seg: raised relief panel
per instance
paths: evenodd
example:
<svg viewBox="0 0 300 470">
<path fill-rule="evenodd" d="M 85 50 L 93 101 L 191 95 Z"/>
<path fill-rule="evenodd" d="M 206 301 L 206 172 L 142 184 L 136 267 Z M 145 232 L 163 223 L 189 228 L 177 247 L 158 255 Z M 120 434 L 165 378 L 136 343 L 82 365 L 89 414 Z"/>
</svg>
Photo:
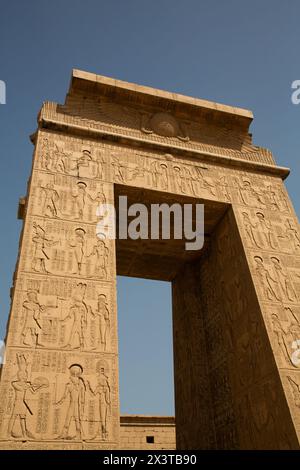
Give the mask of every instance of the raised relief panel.
<svg viewBox="0 0 300 470">
<path fill-rule="evenodd" d="M 281 232 L 282 234 L 281 222 L 276 212 L 251 209 L 241 209 L 239 212 L 239 217 L 241 225 L 242 226 L 247 246 L 249 249 L 258 250 L 262 250 L 276 252 L 280 251 L 281 241 Z"/>
<path fill-rule="evenodd" d="M 244 172 L 237 177 L 233 177 L 235 190 L 235 196 L 234 200 L 239 204 L 250 207 L 256 208 L 263 211 L 279 212 L 284 215 L 290 215 L 291 209 L 285 193 L 283 189 L 282 182 L 278 183 L 266 177 L 266 178 L 251 175 Z"/>
<path fill-rule="evenodd" d="M 5 370 L 5 378 L 2 382 L 1 386 L 4 399 L 2 405 L 0 440 L 14 440 L 16 446 L 19 441 L 29 441 L 44 442 L 55 441 L 66 442 L 70 441 L 113 442 L 116 438 L 114 433 L 117 417 L 117 395 L 118 387 L 115 381 L 115 359 L 108 357 L 102 358 L 98 355 L 56 351 L 36 351 L 30 353 L 19 349 L 10 349 L 10 358 Z"/>
<path fill-rule="evenodd" d="M 13 334 L 9 337 L 8 346 L 20 346 L 37 349 L 48 349 L 94 351 L 104 352 L 111 351 L 117 351 L 116 324 L 116 309 L 113 296 L 113 288 L 109 284 L 92 281 L 79 281 L 75 279 L 64 279 L 35 275 L 27 276 L 23 275 L 18 281 L 16 286 L 11 324 Z"/>
<path fill-rule="evenodd" d="M 215 173 L 214 169 L 200 163 L 192 165 L 184 163 L 182 159 L 179 159 L 170 154 L 163 154 L 155 158 L 138 153 L 134 154 L 119 151 L 111 153 L 110 162 L 113 182 L 119 184 L 147 187 L 152 189 L 197 197 L 205 197 L 209 199 L 217 199 L 217 181 L 221 182 L 220 191 L 224 199 L 228 201 L 231 199 L 228 182 L 225 176 L 220 176 L 219 180 Z"/>
<path fill-rule="evenodd" d="M 112 257 L 108 254 L 114 250 L 113 240 L 104 240 L 96 236 L 96 226 L 79 223 L 68 222 L 30 217 L 27 221 L 27 229 L 24 235 L 24 255 L 19 266 L 21 270 L 28 272 L 53 275 L 74 276 L 78 278 L 86 278 L 104 280 L 108 280 L 112 279 L 114 270 Z"/>
<path fill-rule="evenodd" d="M 272 333 L 273 344 L 277 351 L 280 362 L 280 368 L 287 368 L 296 370 L 300 368 L 299 348 L 300 344 L 300 306 L 296 306 L 281 304 L 283 305 L 274 305 L 266 310 L 266 321 L 269 328 Z"/>
<path fill-rule="evenodd" d="M 246 211 L 242 213 L 244 227 L 248 243 L 252 248 L 256 248 L 261 249 L 265 248 L 267 249 L 276 250 L 277 243 L 275 239 L 272 224 L 262 211 L 257 211 L 254 216 Z"/>
<path fill-rule="evenodd" d="M 38 142 L 37 151 L 38 156 L 36 160 L 35 169 L 43 170 L 48 172 L 71 176 L 79 178 L 87 178 L 92 179 L 107 180 L 107 164 L 105 155 L 102 147 L 98 146 L 92 141 L 84 141 L 80 139 L 69 137 L 58 136 L 44 132 Z"/>
<path fill-rule="evenodd" d="M 161 136 L 168 137 L 175 137 L 180 140 L 184 142 L 188 142 L 190 140 L 187 131 L 185 123 L 177 120 L 172 114 L 168 113 L 163 113 L 159 112 L 153 114 L 141 113 L 141 131 L 146 134 L 150 134 L 155 133 Z"/>
<path fill-rule="evenodd" d="M 50 119 L 60 123 L 73 126 L 80 129 L 92 131 L 96 134 L 102 134 L 124 138 L 137 139 L 145 145 L 148 141 L 154 144 L 168 144 L 172 147 L 200 151 L 258 162 L 274 165 L 274 161 L 271 152 L 266 149 L 257 147 L 252 144 L 250 135 L 243 129 L 236 126 L 231 122 L 225 123 L 224 119 L 214 122 L 208 122 L 206 113 L 192 117 L 190 113 L 177 113 L 171 103 L 171 108 L 160 100 L 159 107 L 147 106 L 144 102 L 140 105 L 134 105 L 132 101 L 117 102 L 114 95 L 111 100 L 108 96 L 95 98 L 84 93 L 68 96 L 65 106 L 59 107 L 54 103 L 45 103 L 42 112 L 42 118 L 46 120 Z"/>
<path fill-rule="evenodd" d="M 281 251 L 286 252 L 293 253 L 300 256 L 300 238 L 298 224 L 293 218 L 289 217 L 285 217 L 281 226 L 279 230 L 278 240 L 281 248 Z"/>
<path fill-rule="evenodd" d="M 299 303 L 299 294 L 298 285 L 296 282 L 300 275 L 300 259 L 292 266 L 282 261 L 282 257 L 276 256 L 267 256 L 259 254 L 253 256 L 252 264 L 258 287 L 262 300 L 272 302 L 284 302 L 294 304 Z"/>
<path fill-rule="evenodd" d="M 110 184 L 84 178 L 77 178 L 56 174 L 51 176 L 43 172 L 35 172 L 32 179 L 32 191 L 31 200 L 28 209 L 28 213 L 32 215 L 43 216 L 49 218 L 68 220 L 76 220 L 88 223 L 95 223 L 99 221 L 98 211 L 98 207 L 103 204 L 111 204 L 113 201 L 113 190 Z"/>
<path fill-rule="evenodd" d="M 287 386 L 291 400 L 289 401 L 291 402 L 293 407 L 298 411 L 300 407 L 300 372 L 290 371 L 284 376 L 285 383 Z M 299 427 L 300 423 L 298 420 L 298 425 Z"/>
</svg>

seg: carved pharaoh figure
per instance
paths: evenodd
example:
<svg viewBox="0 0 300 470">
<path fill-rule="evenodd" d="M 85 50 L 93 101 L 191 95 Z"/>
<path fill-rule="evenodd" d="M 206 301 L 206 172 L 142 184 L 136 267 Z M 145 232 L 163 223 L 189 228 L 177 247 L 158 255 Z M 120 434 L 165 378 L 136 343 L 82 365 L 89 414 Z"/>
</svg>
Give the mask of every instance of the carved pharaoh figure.
<svg viewBox="0 0 300 470">
<path fill-rule="evenodd" d="M 60 405 L 68 399 L 68 405 L 67 412 L 62 433 L 57 439 L 82 439 L 83 435 L 82 421 L 84 412 L 85 398 L 86 386 L 82 377 L 83 369 L 81 365 L 77 364 L 72 364 L 69 368 L 70 378 L 69 376 L 69 381 L 66 385 L 62 398 L 55 405 Z M 69 436 L 69 431 L 72 420 L 75 422 L 76 434 L 75 436 Z"/>
<path fill-rule="evenodd" d="M 274 235 L 274 231 L 271 222 L 265 218 L 265 215 L 261 212 L 257 212 L 256 215 L 258 222 L 257 228 L 263 236 L 265 244 L 273 250 L 277 248 Z"/>
<path fill-rule="evenodd" d="M 249 214 L 247 212 L 243 212 L 242 214 L 245 231 L 250 242 L 252 246 L 259 248 L 261 248 L 257 235 L 257 224 L 253 223 L 250 218 Z"/>
<path fill-rule="evenodd" d="M 44 229 L 39 225 L 34 222 L 33 226 L 35 233 L 32 239 L 33 243 L 35 244 L 35 248 L 32 263 L 32 267 L 33 271 L 46 273 L 50 272 L 46 268 L 46 264 L 50 257 L 46 248 L 58 243 L 59 242 L 47 237 Z"/>
<path fill-rule="evenodd" d="M 110 328 L 110 314 L 108 309 L 106 296 L 103 294 L 98 295 L 98 305 L 95 311 L 90 307 L 89 309 L 92 315 L 98 317 L 99 325 L 99 329 L 98 346 L 101 346 L 104 351 L 106 350 L 107 346 L 108 336 Z"/>
<path fill-rule="evenodd" d="M 256 272 L 262 287 L 263 287 L 264 293 L 267 299 L 272 300 L 276 299 L 278 301 L 282 300 L 278 293 L 278 282 L 275 277 L 272 277 L 268 269 L 264 265 L 263 259 L 259 256 L 255 256 L 254 259 L 256 263 Z"/>
<path fill-rule="evenodd" d="M 154 176 L 153 174 L 154 182 L 154 186 L 159 189 L 162 190 L 167 190 L 169 185 L 168 167 L 166 163 L 157 161 L 155 162 L 154 163 Z"/>
<path fill-rule="evenodd" d="M 291 249 L 298 251 L 300 250 L 300 237 L 298 232 L 293 223 L 290 219 L 286 219 L 285 223 L 285 227 L 284 238 L 288 239 L 290 241 L 291 245 Z"/>
<path fill-rule="evenodd" d="M 77 159 L 76 168 L 77 166 L 77 175 L 79 178 L 84 177 L 89 177 L 91 176 L 90 172 L 92 160 L 91 152 L 89 150 L 85 149 L 84 149 L 81 156 Z"/>
<path fill-rule="evenodd" d="M 42 307 L 38 301 L 37 297 L 37 293 L 34 291 L 29 291 L 27 294 L 27 300 L 24 301 L 23 306 L 25 312 L 25 320 L 21 335 L 23 340 L 23 344 L 36 346 L 38 345 L 40 332 L 41 332 L 42 328 L 40 321 L 41 321 L 41 315 Z"/>
<path fill-rule="evenodd" d="M 275 257 L 271 257 L 271 259 L 273 266 L 273 271 L 275 279 L 276 279 L 284 298 L 292 302 L 296 300 L 296 294 L 292 283 L 289 277 L 289 275 L 282 265 L 279 259 Z"/>
<path fill-rule="evenodd" d="M 173 172 L 176 190 L 184 194 L 186 193 L 186 189 L 184 183 L 184 176 L 183 176 L 181 167 L 178 165 L 174 165 L 173 168 Z"/>
<path fill-rule="evenodd" d="M 66 317 L 60 320 L 65 323 L 69 318 L 72 322 L 71 331 L 69 337 L 67 345 L 65 347 L 74 349 L 74 348 L 78 347 L 78 341 L 80 349 L 84 349 L 85 343 L 85 333 L 87 325 L 87 317 L 88 309 L 86 304 L 84 301 L 84 297 L 86 288 L 85 284 L 81 283 L 77 285 L 77 291 L 75 296 L 74 294 L 73 300 L 68 313 Z"/>
<path fill-rule="evenodd" d="M 12 412 L 8 425 L 8 435 L 16 438 L 20 437 L 23 439 L 35 439 L 35 437 L 28 428 L 27 421 L 27 413 L 33 414 L 26 399 L 27 392 L 34 394 L 42 388 L 50 386 L 47 379 L 43 377 L 37 377 L 34 382 L 28 381 L 28 365 L 26 357 L 21 354 L 16 354 L 18 367 L 17 380 L 11 382 L 11 385 L 14 390 L 15 395 Z M 15 424 L 19 420 L 21 432 L 21 436 L 17 435 L 14 429 Z"/>
<path fill-rule="evenodd" d="M 227 180 L 226 176 L 221 176 L 219 179 L 218 185 L 221 193 L 225 200 L 229 202 L 232 200 L 231 194 L 230 193 L 229 184 Z"/>
<path fill-rule="evenodd" d="M 116 155 L 112 155 L 111 160 L 111 164 L 113 171 L 113 175 L 114 181 L 121 183 L 125 183 L 126 181 L 126 168 L 124 165 L 123 166 L 121 161 Z"/>
<path fill-rule="evenodd" d="M 83 262 L 86 254 L 86 250 L 85 241 L 86 233 L 84 229 L 82 228 L 76 228 L 74 234 L 74 238 L 69 242 L 69 246 L 74 249 L 73 250 L 76 265 L 74 273 L 72 274 L 81 274 Z"/>
<path fill-rule="evenodd" d="M 72 197 L 75 203 L 76 213 L 76 218 L 82 220 L 85 206 L 86 196 L 86 190 L 87 186 L 85 182 L 79 181 L 77 184 L 77 191 L 72 194 Z"/>
<path fill-rule="evenodd" d="M 96 176 L 101 180 L 103 179 L 104 173 L 104 161 L 101 154 L 98 154 L 97 157 L 96 162 L 97 168 L 97 172 Z"/>
<path fill-rule="evenodd" d="M 99 412 L 100 422 L 100 428 L 94 437 L 95 440 L 99 433 L 102 440 L 108 440 L 108 420 L 111 403 L 111 396 L 110 387 L 107 375 L 105 373 L 105 368 L 99 364 L 98 371 L 97 385 L 94 391 L 89 381 L 88 385 L 90 393 L 98 399 Z"/>
<path fill-rule="evenodd" d="M 300 407 L 300 387 L 298 383 L 293 379 L 289 376 L 287 378 L 289 382 L 292 392 L 295 405 L 295 406 Z"/>
<path fill-rule="evenodd" d="M 266 196 L 268 200 L 268 206 L 269 206 L 271 210 L 276 211 L 289 212 L 289 209 L 288 204 L 285 197 L 283 193 L 279 188 L 275 188 L 270 185 L 268 185 L 265 191 Z"/>
<path fill-rule="evenodd" d="M 278 344 L 286 361 L 291 362 L 291 358 L 289 353 L 289 349 L 286 338 L 286 332 L 277 314 L 273 314 L 271 315 L 272 327 L 274 333 L 275 333 L 277 341 Z"/>
<path fill-rule="evenodd" d="M 91 252 L 88 256 L 88 257 L 92 257 L 93 261 L 93 272 L 92 277 L 104 278 L 104 280 L 107 276 L 108 253 L 109 251 L 105 243 L 102 239 L 98 238 L 96 243 L 93 247 Z"/>
<path fill-rule="evenodd" d="M 59 203 L 60 197 L 58 193 L 54 187 L 53 184 L 49 183 L 44 187 L 42 185 L 41 188 L 44 194 L 44 201 L 42 207 L 42 211 L 43 215 L 49 215 L 49 213 L 51 217 L 57 217 L 58 213 L 58 209 L 57 204 Z"/>
<path fill-rule="evenodd" d="M 103 218 L 102 212 L 100 208 L 100 207 L 105 205 L 106 203 L 106 197 L 103 191 L 103 190 L 99 191 L 98 191 L 94 197 L 89 194 L 88 193 L 88 197 L 90 201 L 93 208 L 92 213 L 94 219 Z M 101 212 L 101 217 L 100 215 Z"/>
<path fill-rule="evenodd" d="M 216 196 L 216 191 L 214 182 L 212 178 L 204 175 L 202 167 L 196 166 L 195 169 L 197 175 L 200 182 L 200 186 L 204 189 L 208 191 L 211 195 Z"/>
<path fill-rule="evenodd" d="M 72 174 L 77 172 L 77 167 L 75 162 L 75 165 L 72 159 L 71 160 L 71 155 L 60 149 L 57 145 L 54 153 L 55 157 L 55 163 L 52 165 L 57 172 L 59 173 L 68 174 Z"/>
<path fill-rule="evenodd" d="M 237 184 L 239 195 L 240 202 L 245 205 L 250 205 L 254 203 L 258 207 L 262 208 L 266 205 L 264 201 L 263 196 L 256 188 L 254 188 L 249 180 L 244 179 L 242 183 L 242 185 L 237 179 Z"/>
</svg>

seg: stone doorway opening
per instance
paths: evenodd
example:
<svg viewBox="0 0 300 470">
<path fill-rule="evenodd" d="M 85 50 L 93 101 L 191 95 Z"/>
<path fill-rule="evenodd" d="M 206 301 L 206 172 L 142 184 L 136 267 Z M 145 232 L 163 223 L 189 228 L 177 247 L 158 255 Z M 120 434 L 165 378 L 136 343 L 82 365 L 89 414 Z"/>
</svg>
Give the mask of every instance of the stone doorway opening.
<svg viewBox="0 0 300 470">
<path fill-rule="evenodd" d="M 117 288 L 119 356 L 120 411 L 122 415 L 126 414 L 158 416 L 174 416 L 174 389 L 173 356 L 172 309 L 172 300 L 171 283 L 146 279 L 118 276 L 117 281 Z"/>
<path fill-rule="evenodd" d="M 203 422 L 203 415 L 200 420 L 194 412 L 197 406 L 199 410 L 211 397 L 211 392 L 207 388 L 205 397 L 200 395 L 201 382 L 208 369 L 202 364 L 207 360 L 206 353 L 206 346 L 197 340 L 193 341 L 189 335 L 194 327 L 198 335 L 200 317 L 195 309 L 196 296 L 199 302 L 200 290 L 197 271 L 202 257 L 208 256 L 211 237 L 230 209 L 230 205 L 182 196 L 120 185 L 115 185 L 115 204 L 118 215 L 119 211 L 119 196 L 127 196 L 129 208 L 134 203 L 142 203 L 149 207 L 149 215 L 151 204 L 160 204 L 167 203 L 170 207 L 173 203 L 186 204 L 193 204 L 200 203 L 204 204 L 205 218 L 205 238 L 204 247 L 199 251 L 186 251 L 185 246 L 185 240 L 177 240 L 172 237 L 168 240 L 134 240 L 130 239 L 116 240 L 116 252 L 117 272 L 119 276 L 170 282 L 172 286 L 172 309 L 174 352 L 175 409 L 177 434 L 177 448 L 207 448 L 215 446 L 212 442 L 201 443 L 203 428 L 209 424 Z M 210 424 L 211 429 L 214 429 L 211 407 L 207 407 L 206 417 Z M 195 430 L 199 432 L 192 438 Z M 208 439 L 213 439 L 211 434 Z M 190 394 L 187 400 L 187 393 Z M 149 227 L 151 222 L 149 217 Z"/>
<path fill-rule="evenodd" d="M 172 309 L 171 283 L 166 282 L 119 276 L 117 279 L 118 307 L 119 371 L 120 423 L 120 442 L 124 449 L 147 449 L 151 450 L 174 449 L 176 445 L 175 432 L 173 354 Z"/>
</svg>

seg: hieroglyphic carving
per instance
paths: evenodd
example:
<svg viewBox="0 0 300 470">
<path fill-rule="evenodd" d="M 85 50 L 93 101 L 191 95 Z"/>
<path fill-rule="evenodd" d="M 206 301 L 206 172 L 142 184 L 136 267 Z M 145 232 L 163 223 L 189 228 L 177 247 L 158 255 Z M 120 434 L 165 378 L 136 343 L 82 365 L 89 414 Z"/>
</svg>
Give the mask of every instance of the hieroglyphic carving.
<svg viewBox="0 0 300 470">
<path fill-rule="evenodd" d="M 29 442 L 36 448 L 66 448 L 64 442 L 76 440 L 76 445 L 69 448 L 81 448 L 83 441 L 95 441 L 108 442 L 110 447 L 116 443 L 119 425 L 118 414 L 118 385 L 116 381 L 116 365 L 112 366 L 112 356 L 117 350 L 115 296 L 112 282 L 114 270 L 114 243 L 96 236 L 96 225 L 100 218 L 97 214 L 97 209 L 100 204 L 113 201 L 113 187 L 107 181 L 108 169 L 102 146 L 76 138 L 55 135 L 41 132 L 37 142 L 33 173 L 30 181 L 23 240 L 19 265 L 16 274 L 8 346 L 8 361 L 2 372 L 1 395 L 7 393 L 8 401 L 4 400 L 0 410 L 0 446 L 8 448 L 12 440 L 22 440 L 24 448 L 30 448 Z M 102 396 L 93 381 L 97 374 L 99 360 L 103 360 L 110 385 L 110 404 L 103 419 L 99 406 Z M 26 373 L 18 370 L 16 357 L 26 357 Z M 21 408 L 27 405 L 28 409 L 25 415 Z M 95 435 L 100 427 L 104 433 Z M 18 396 L 14 405 L 14 392 Z M 87 384 L 92 384 L 93 394 Z"/>
<path fill-rule="evenodd" d="M 70 222 L 66 223 L 56 220 L 51 220 L 34 218 L 28 225 L 25 235 L 28 247 L 22 267 L 25 271 L 30 271 L 43 274 L 44 273 L 59 275 L 73 275 L 80 277 L 102 279 L 107 279 L 111 278 L 112 266 L 109 260 L 109 250 L 112 249 L 112 241 L 99 239 L 96 235 L 96 227 L 82 224 L 78 225 Z"/>
<path fill-rule="evenodd" d="M 86 385 L 84 380 L 82 377 L 83 369 L 80 364 L 73 364 L 69 367 L 70 377 L 69 382 L 65 386 L 64 392 L 62 398 L 55 405 L 62 405 L 67 399 L 68 401 L 67 412 L 64 423 L 62 434 L 58 436 L 58 439 L 65 439 L 72 438 L 68 433 L 72 420 L 74 420 L 76 429 L 76 434 L 73 438 L 82 439 L 83 435 L 83 429 L 82 424 L 84 416 L 85 395 L 86 389 Z"/>
<path fill-rule="evenodd" d="M 279 404 L 282 399 L 280 390 L 268 379 L 272 365 L 264 359 L 269 355 L 268 339 L 262 327 L 262 318 L 257 313 L 259 309 L 254 289 L 251 289 L 251 285 L 241 281 L 248 276 L 247 260 L 241 256 L 239 243 L 231 212 L 222 221 L 214 235 L 218 248 L 210 247 L 208 259 L 201 263 L 203 267 L 201 290 L 208 303 L 205 317 L 209 323 L 207 327 L 209 355 L 213 355 L 217 363 L 223 359 L 225 364 L 223 370 L 227 370 L 230 378 L 228 388 L 240 403 L 240 407 L 235 408 L 235 419 L 240 448 L 293 448 L 293 440 L 290 436 L 289 424 L 285 423 L 278 427 L 281 415 Z M 276 302 L 274 281 L 280 284 L 276 274 L 272 272 L 273 264 L 270 255 L 266 260 L 260 257 L 254 262 L 261 274 L 266 292 L 273 294 Z M 298 311 L 286 304 L 286 325 L 288 336 L 285 341 L 293 340 L 297 336 L 299 327 L 297 319 Z M 207 282 L 211 271 L 212 285 L 220 281 L 222 296 L 211 287 L 213 294 L 209 295 L 210 289 L 204 289 L 203 281 Z M 278 305 L 273 307 L 273 313 L 281 310 L 281 301 L 278 300 Z M 216 335 L 218 329 L 222 330 L 220 335 Z M 210 365 L 212 374 L 214 368 Z M 230 420 L 226 422 L 229 428 Z M 279 264 L 282 268 L 282 259 Z"/>
<path fill-rule="evenodd" d="M 284 246 L 284 248 L 288 248 L 288 251 L 298 253 L 300 250 L 300 238 L 299 233 L 292 219 L 287 218 L 284 223 L 284 227 L 282 235 L 279 235 L 278 237 Z"/>
<path fill-rule="evenodd" d="M 275 336 L 276 343 L 280 351 L 280 355 L 282 359 L 282 367 L 291 367 L 295 368 L 299 367 L 293 359 L 294 346 L 300 338 L 299 308 L 284 306 L 276 307 L 274 306 L 268 310 L 272 330 Z"/>
<path fill-rule="evenodd" d="M 50 386 L 46 377 L 38 377 L 32 382 L 28 381 L 28 365 L 26 356 L 17 353 L 16 357 L 18 366 L 17 379 L 11 382 L 11 385 L 14 390 L 14 398 L 12 408 L 12 413 L 8 425 L 7 435 L 15 438 L 20 437 L 23 439 L 34 439 L 34 436 L 28 428 L 26 417 L 28 413 L 33 414 L 28 403 L 26 401 L 26 395 L 28 391 L 34 394 L 42 388 Z M 18 419 L 20 424 L 21 435 L 19 436 L 15 430 Z"/>
<path fill-rule="evenodd" d="M 97 207 L 101 204 L 105 204 L 112 201 L 112 196 L 109 192 L 107 184 L 92 180 L 75 179 L 69 176 L 55 175 L 50 179 L 48 174 L 42 173 L 34 174 L 32 182 L 32 197 L 28 211 L 29 214 L 67 220 L 78 220 L 84 222 L 94 223 L 98 221 L 97 212 Z M 50 180 L 49 183 L 45 182 Z"/>
<path fill-rule="evenodd" d="M 96 367 L 97 371 L 97 384 L 94 391 L 90 382 L 88 382 L 89 392 L 97 399 L 97 403 L 99 412 L 99 425 L 96 433 L 93 439 L 95 439 L 99 436 L 101 440 L 107 440 L 109 435 L 109 424 L 108 424 L 111 405 L 111 390 L 109 382 L 107 366 L 105 362 L 99 362 Z"/>
<path fill-rule="evenodd" d="M 300 406 L 300 387 L 299 382 L 295 377 L 287 376 L 287 377 L 291 390 L 295 406 L 299 408 Z"/>
<path fill-rule="evenodd" d="M 23 344 L 27 345 L 34 346 L 38 345 L 41 326 L 40 322 L 41 320 L 41 312 L 43 308 L 40 304 L 37 298 L 37 291 L 27 291 L 27 299 L 23 303 L 23 307 L 25 311 L 25 319 L 21 335 L 23 340 Z"/>
<path fill-rule="evenodd" d="M 239 199 L 239 203 L 249 206 L 253 205 L 263 209 L 266 205 L 264 201 L 262 192 L 252 185 L 251 181 L 248 179 L 244 179 L 241 183 L 237 178 L 236 183 L 238 189 Z"/>
<path fill-rule="evenodd" d="M 99 294 L 98 299 L 98 303 L 97 308 L 94 312 L 90 306 L 90 312 L 94 317 L 94 318 L 98 317 L 99 336 L 98 337 L 98 346 L 101 346 L 102 350 L 106 351 L 110 329 L 110 314 L 107 302 L 107 298 L 105 294 Z"/>
<path fill-rule="evenodd" d="M 17 284 L 16 297 L 16 304 L 14 308 L 16 315 L 12 322 L 14 334 L 11 340 L 11 344 L 34 348 L 46 348 L 50 349 L 57 348 L 66 350 L 79 349 L 85 351 L 106 351 L 116 347 L 116 336 L 111 336 L 115 326 L 114 313 L 112 309 L 112 295 L 111 288 L 105 283 L 89 281 L 79 282 L 75 279 L 66 279 L 62 282 L 59 278 L 46 279 L 36 275 L 24 278 Z"/>
<path fill-rule="evenodd" d="M 294 302 L 297 300 L 297 296 L 290 273 L 283 266 L 279 258 L 273 256 L 268 259 L 266 265 L 264 258 L 261 256 L 255 256 L 254 261 L 256 265 L 255 269 L 256 275 L 266 300 L 273 301 L 287 301 Z"/>
<path fill-rule="evenodd" d="M 32 225 L 33 231 L 32 241 L 34 245 L 33 256 L 32 255 L 31 269 L 35 272 L 46 273 L 50 272 L 46 268 L 47 261 L 50 259 L 50 255 L 48 253 L 50 247 L 59 243 L 59 240 L 55 240 L 51 238 L 46 235 L 46 231 L 40 225 L 35 222 L 34 221 Z"/>
<path fill-rule="evenodd" d="M 233 201 L 250 207 L 254 206 L 261 210 L 275 210 L 277 206 L 281 211 L 289 213 L 290 209 L 284 193 L 279 182 L 274 183 L 271 177 L 263 177 L 239 170 L 234 171 L 222 166 L 211 165 L 195 162 L 190 162 L 183 158 L 157 152 L 148 152 L 120 146 L 109 143 L 96 145 L 91 141 L 89 145 L 94 153 L 99 154 L 104 162 L 102 166 L 106 168 L 106 157 L 110 154 L 110 163 L 111 177 L 114 182 L 122 184 L 131 184 L 139 186 L 171 191 L 196 196 L 217 199 L 218 197 L 227 202 Z M 80 157 L 78 148 L 85 148 L 81 140 L 74 137 L 60 137 L 61 140 L 59 144 L 61 148 L 68 148 L 74 159 L 74 155 Z M 107 174 L 107 168 L 104 172 L 106 178 Z"/>
<path fill-rule="evenodd" d="M 78 100 L 73 101 L 69 96 L 68 103 L 63 108 L 63 112 L 55 103 L 47 102 L 43 106 L 40 117 L 44 120 L 48 120 L 69 126 L 79 127 L 94 131 L 95 133 L 103 131 L 109 134 L 141 139 L 141 135 L 144 135 L 144 140 L 156 143 L 163 143 L 167 142 L 174 147 L 207 152 L 214 154 L 274 165 L 272 153 L 264 148 L 253 146 L 248 136 L 237 134 L 226 128 L 221 129 L 211 123 L 208 127 L 204 119 L 202 124 L 205 128 L 205 134 L 200 129 L 201 125 L 198 119 L 194 122 L 190 120 L 190 116 L 186 119 L 178 120 L 168 112 L 159 112 L 155 113 L 118 104 L 105 99 L 95 105 L 92 99 L 88 99 L 89 108 L 93 110 L 93 116 L 89 113 L 88 118 L 84 115 L 87 104 L 87 96 L 80 107 Z M 243 142 L 241 147 L 241 138 Z"/>
<path fill-rule="evenodd" d="M 298 300 L 291 276 L 282 264 L 279 258 L 274 256 L 270 258 L 272 263 L 272 270 L 278 286 L 279 286 L 279 290 L 282 300 L 287 301 L 294 302 Z"/>
<path fill-rule="evenodd" d="M 113 171 L 112 177 L 115 183 L 141 185 L 163 191 L 173 191 L 182 194 L 194 196 L 205 196 L 209 195 L 215 199 L 217 195 L 217 191 L 213 173 L 210 175 L 210 168 L 204 165 L 200 164 L 189 165 L 182 162 L 177 162 L 173 155 L 167 154 L 162 155 L 162 158 L 144 158 L 142 154 L 138 154 L 129 160 L 128 155 L 120 152 L 111 155 L 111 164 Z M 226 200 L 230 199 L 229 190 L 229 186 L 225 176 L 220 176 L 221 180 L 221 190 L 223 195 Z"/>
<path fill-rule="evenodd" d="M 105 180 L 106 166 L 105 159 L 102 148 L 91 143 L 84 142 L 80 139 L 63 137 L 53 139 L 53 134 L 46 132 L 37 147 L 38 156 L 35 168 L 49 172 L 59 174 L 69 175 L 78 178 L 84 178 Z"/>
<path fill-rule="evenodd" d="M 264 212 L 256 212 L 254 221 L 247 211 L 242 213 L 245 231 L 249 242 L 250 246 L 260 249 L 265 248 L 275 250 L 276 248 L 276 243 L 272 225 L 270 221 L 265 218 Z"/>
<path fill-rule="evenodd" d="M 115 400 L 117 391 L 115 382 L 111 383 L 112 364 L 111 359 L 99 359 L 99 355 L 80 356 L 75 353 L 53 351 L 26 353 L 17 350 L 10 353 L 11 368 L 8 393 L 4 401 L 4 411 L 0 433 L 0 441 L 8 439 L 41 441 L 70 440 L 112 441 L 114 437 L 113 425 L 117 410 L 112 404 Z M 97 376 L 97 386 L 93 385 Z"/>
<path fill-rule="evenodd" d="M 290 213 L 290 208 L 283 190 L 281 184 L 278 182 L 272 184 L 267 178 L 262 179 L 251 177 L 248 173 L 245 177 L 242 173 L 242 178 L 238 177 L 235 177 L 235 186 L 237 189 L 238 198 L 236 202 L 245 206 L 259 208 L 261 213 L 262 210 L 279 211 L 283 213 Z"/>
<path fill-rule="evenodd" d="M 175 297 L 179 322 L 175 328 L 176 345 L 184 351 L 177 358 L 177 399 L 181 404 L 179 440 L 186 449 L 192 441 L 197 449 L 200 441 L 205 448 L 297 448 L 294 431 L 276 367 L 289 369 L 292 377 L 298 366 L 290 360 L 294 343 L 298 346 L 300 284 L 299 227 L 280 177 L 287 172 L 254 165 L 255 161 L 273 164 L 271 155 L 253 146 L 246 131 L 207 119 L 200 112 L 198 121 L 186 120 L 185 113 L 163 109 L 119 105 L 101 96 L 97 102 L 88 95 L 85 110 L 69 95 L 65 107 L 45 106 L 41 114 L 32 176 L 29 185 L 19 263 L 14 278 L 13 301 L 8 340 L 8 363 L 4 366 L 1 384 L 0 425 L 1 444 L 15 446 L 24 441 L 27 448 L 36 445 L 42 448 L 67 448 L 70 440 L 70 448 L 97 447 L 116 446 L 119 424 L 117 370 L 117 342 L 115 300 L 115 243 L 96 237 L 97 205 L 114 200 L 113 185 L 125 185 L 203 200 L 212 212 L 217 205 L 222 206 L 222 214 L 209 231 L 204 258 L 191 269 L 183 268 Z M 60 125 L 52 131 L 43 128 L 45 121 L 51 118 Z M 240 160 L 226 165 L 226 155 Z M 129 138 L 139 141 L 139 146 L 131 146 Z M 253 161 L 243 169 L 242 159 Z M 94 121 L 94 110 L 99 113 Z"/>
<path fill-rule="evenodd" d="M 225 175 L 221 175 L 218 180 L 217 183 L 217 189 L 219 189 L 219 191 L 221 199 L 225 201 L 226 202 L 230 202 L 232 201 L 232 197 L 229 185 L 228 179 Z"/>
</svg>

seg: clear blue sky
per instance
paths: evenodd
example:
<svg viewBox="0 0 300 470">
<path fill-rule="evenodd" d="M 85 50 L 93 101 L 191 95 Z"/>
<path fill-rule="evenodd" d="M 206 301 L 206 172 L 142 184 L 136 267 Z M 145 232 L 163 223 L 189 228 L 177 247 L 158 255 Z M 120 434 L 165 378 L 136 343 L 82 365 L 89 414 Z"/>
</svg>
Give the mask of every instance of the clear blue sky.
<svg viewBox="0 0 300 470">
<path fill-rule="evenodd" d="M 36 129 L 36 116 L 43 100 L 63 102 L 70 78 L 71 68 L 77 68 L 129 81 L 251 109 L 256 117 L 252 126 L 255 143 L 272 149 L 279 165 L 291 167 L 292 173 L 287 184 L 298 214 L 300 210 L 299 197 L 300 192 L 299 175 L 300 106 L 291 105 L 291 81 L 300 79 L 299 55 L 300 33 L 300 0 L 246 0 L 187 0 L 183 1 L 171 0 L 84 0 L 26 0 L 0 2 L 0 79 L 7 83 L 7 105 L 0 105 L 1 170 L 0 295 L 0 337 L 3 337 L 9 308 L 9 290 L 15 263 L 21 223 L 16 220 L 18 197 L 24 194 L 31 164 L 32 148 L 28 136 Z M 173 414 L 171 355 L 170 288 L 167 284 L 119 279 L 121 375 L 121 394 L 122 412 Z M 136 325 L 143 334 L 143 341 L 135 343 Z M 134 305 L 132 292 L 138 293 L 138 300 Z M 140 353 L 137 359 L 132 360 L 138 348 Z M 155 344 L 154 352 L 149 351 L 151 344 Z"/>
</svg>

